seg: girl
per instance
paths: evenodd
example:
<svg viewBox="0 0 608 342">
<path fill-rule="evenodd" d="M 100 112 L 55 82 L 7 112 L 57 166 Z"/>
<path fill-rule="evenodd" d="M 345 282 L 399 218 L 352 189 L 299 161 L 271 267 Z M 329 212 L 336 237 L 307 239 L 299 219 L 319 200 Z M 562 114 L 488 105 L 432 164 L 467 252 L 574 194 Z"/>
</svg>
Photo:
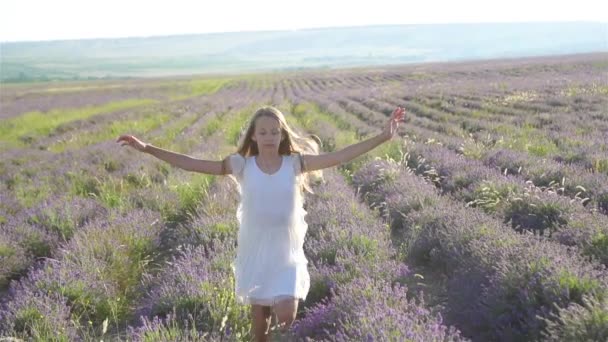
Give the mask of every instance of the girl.
<svg viewBox="0 0 608 342">
<path fill-rule="evenodd" d="M 335 166 L 345 163 L 367 152 L 392 138 L 404 116 L 405 110 L 399 106 L 395 109 L 381 134 L 331 153 L 318 154 L 319 146 L 311 139 L 301 137 L 288 126 L 283 114 L 276 107 L 261 107 L 252 117 L 236 152 L 221 161 L 202 160 L 165 150 L 143 142 L 130 135 L 121 135 L 116 142 L 128 145 L 140 151 L 145 152 L 184 170 L 217 175 L 229 175 L 237 181 L 241 199 L 237 212 L 239 224 L 236 259 L 231 265 L 235 276 L 235 292 L 238 303 L 251 305 L 252 321 L 252 333 L 257 341 L 266 341 L 273 311 L 280 329 L 283 333 L 290 328 L 296 316 L 299 301 L 306 298 L 310 282 L 303 245 L 307 227 L 304 216 L 302 189 L 311 191 L 308 182 L 308 173 Z"/>
</svg>

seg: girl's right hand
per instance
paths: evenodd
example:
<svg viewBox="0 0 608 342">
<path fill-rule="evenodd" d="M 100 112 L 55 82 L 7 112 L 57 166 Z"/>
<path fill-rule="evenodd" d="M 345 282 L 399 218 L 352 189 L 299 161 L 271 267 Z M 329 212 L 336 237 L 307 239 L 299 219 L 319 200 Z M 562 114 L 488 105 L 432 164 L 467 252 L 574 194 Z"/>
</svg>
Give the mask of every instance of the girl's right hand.
<svg viewBox="0 0 608 342">
<path fill-rule="evenodd" d="M 145 149 L 148 144 L 145 143 L 141 141 L 134 136 L 130 135 L 122 135 L 115 141 L 122 144 L 121 145 L 121 146 L 128 145 L 136 149 L 141 152 L 144 152 Z"/>
</svg>

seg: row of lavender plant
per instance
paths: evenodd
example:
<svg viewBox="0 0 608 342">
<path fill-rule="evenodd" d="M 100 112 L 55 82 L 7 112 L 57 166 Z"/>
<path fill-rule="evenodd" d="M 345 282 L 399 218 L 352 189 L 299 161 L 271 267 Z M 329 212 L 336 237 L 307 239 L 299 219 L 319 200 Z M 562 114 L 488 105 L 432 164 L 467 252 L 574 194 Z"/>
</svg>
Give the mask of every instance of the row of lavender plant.
<svg viewBox="0 0 608 342">
<path fill-rule="evenodd" d="M 608 223 L 605 216 L 590 213 L 581 205 L 581 201 L 569 201 L 555 194 L 565 192 L 554 185 L 545 190 L 513 177 L 505 177 L 493 170 L 489 170 L 477 160 L 469 160 L 456 155 L 438 145 L 413 144 L 408 147 L 410 165 L 415 171 L 434 181 L 442 190 L 470 204 L 478 206 L 504 220 L 518 230 L 524 229 L 544 233 L 546 228 L 551 238 L 568 246 L 578 247 L 583 255 L 595 258 L 604 264 L 608 263 L 608 256 L 605 249 Z M 407 126 L 416 133 L 422 130 Z M 598 207 L 603 208 L 602 195 Z"/>
<path fill-rule="evenodd" d="M 608 256 L 606 248 L 608 229 L 608 217 L 595 212 L 590 212 L 578 201 L 574 201 L 559 195 L 554 188 L 540 188 L 513 176 L 505 176 L 477 161 L 464 158 L 437 144 L 410 144 L 407 149 L 409 156 L 408 165 L 415 172 L 433 180 L 443 193 L 447 193 L 471 206 L 477 206 L 501 219 L 518 231 L 525 230 L 533 231 L 565 245 L 578 247 L 583 255 L 596 258 L 604 264 L 608 264 Z"/>
<path fill-rule="evenodd" d="M 160 87 L 149 87 L 143 82 L 128 82 L 123 81 L 114 83 L 102 84 L 95 86 L 84 84 L 80 87 L 67 87 L 54 89 L 47 85 L 23 87 L 13 87 L 9 86 L 3 87 L 3 91 L 0 99 L 3 104 L 0 117 L 4 119 L 17 116 L 26 112 L 35 111 L 40 111 L 44 112 L 59 108 L 68 108 L 101 105 L 114 101 L 118 101 L 139 98 L 147 98 L 161 100 L 163 95 L 159 91 Z"/>
<path fill-rule="evenodd" d="M 608 146 L 604 135 L 608 127 L 604 113 L 592 114 L 582 116 L 569 111 L 562 114 L 546 113 L 517 118 L 511 122 L 504 125 L 514 128 L 522 126 L 532 127 L 541 135 L 535 138 L 543 140 L 546 146 L 535 147 L 534 154 L 548 157 L 560 162 L 572 163 L 578 168 L 605 175 L 608 170 L 605 157 L 605 150 Z M 489 123 L 480 120 L 464 119 L 455 118 L 451 120 L 466 134 L 470 135 L 476 140 L 481 140 L 494 143 L 488 146 L 492 147 L 498 142 L 502 142 L 501 133 L 494 130 L 496 126 L 495 120 Z M 428 128 L 444 133 L 452 133 L 444 128 L 441 123 L 445 121 L 444 116 L 439 110 L 411 103 L 392 100 L 386 100 L 394 105 L 404 105 L 418 115 L 431 120 L 425 123 Z M 585 129 L 584 137 L 578 132 Z M 569 118 L 566 120 L 560 120 L 559 116 Z"/>
<path fill-rule="evenodd" d="M 596 209 L 603 213 L 608 215 L 608 176 L 600 173 L 594 173 L 588 172 L 580 166 L 571 164 L 565 164 L 548 159 L 537 158 L 524 153 L 502 148 L 495 148 L 491 147 L 495 142 L 485 143 L 485 140 L 474 144 L 481 147 L 471 147 L 469 140 L 455 137 L 449 137 L 428 132 L 424 128 L 416 127 L 416 123 L 408 127 L 408 133 L 414 133 L 419 138 L 438 140 L 453 150 L 463 153 L 480 160 L 490 167 L 498 169 L 508 174 L 520 175 L 526 181 L 531 180 L 537 187 L 560 187 L 560 194 L 575 198 L 587 199 L 582 203 Z M 375 108 L 385 112 L 389 106 L 381 103 Z"/>
<path fill-rule="evenodd" d="M 437 95 L 431 94 L 423 94 L 422 99 L 424 104 L 437 109 L 459 115 L 469 115 L 473 114 L 492 121 L 507 122 L 519 126 L 526 121 L 537 128 L 543 128 L 554 131 L 574 131 L 573 128 L 590 123 L 599 123 L 596 113 L 602 109 L 603 101 L 588 95 L 584 96 L 564 96 L 554 89 L 537 91 L 532 93 L 522 92 L 512 95 L 492 96 L 485 98 L 477 96 L 454 93 Z M 540 107 L 531 112 L 523 109 L 515 108 L 522 103 L 532 103 Z"/>
<path fill-rule="evenodd" d="M 587 160 L 602 148 L 601 138 L 608 127 L 605 110 L 608 103 L 596 94 L 588 94 L 573 96 L 552 93 L 539 96 L 535 92 L 530 95 L 524 92 L 510 97 L 516 98 L 529 96 L 533 99 L 515 100 L 509 100 L 507 110 L 517 110 L 515 107 L 522 103 L 533 103 L 536 107 L 533 111 L 508 121 L 509 125 L 520 127 L 528 126 L 538 130 L 542 129 L 544 133 L 557 148 L 558 152 L 548 156 L 557 160 L 573 153 L 579 154 L 583 152 L 591 156 L 579 156 L 580 162 L 573 156 L 568 158 L 569 162 L 581 165 L 588 169 L 594 169 L 594 165 L 583 165 L 580 161 Z M 483 113 L 482 118 L 494 122 L 501 121 L 499 116 L 505 112 L 500 110 L 497 116 L 489 113 L 495 113 L 496 100 L 490 99 L 488 104 L 483 104 L 483 110 L 475 113 Z M 430 102 L 431 106 L 444 111 L 453 112 L 458 109 L 457 114 L 466 114 L 472 110 L 464 107 L 459 110 L 454 102 L 441 100 L 437 106 L 437 101 Z M 493 136 L 499 136 L 499 133 L 489 130 L 478 133 Z M 472 104 L 467 100 L 464 104 Z M 602 146 L 606 146 L 604 141 Z"/>
<path fill-rule="evenodd" d="M 542 159 L 533 157 L 528 154 L 504 148 L 493 148 L 491 141 L 487 143 L 483 140 L 478 142 L 467 139 L 461 139 L 454 137 L 449 137 L 435 133 L 419 127 L 409 126 L 407 130 L 419 140 L 431 139 L 442 143 L 451 150 L 465 156 L 479 160 L 485 165 L 503 173 L 517 176 L 525 181 L 530 181 L 538 187 L 551 187 L 559 189 L 559 193 L 574 199 L 582 199 L 582 203 L 587 207 L 608 215 L 608 176 L 601 173 L 589 172 L 576 164 L 566 164 L 549 159 Z"/>
<path fill-rule="evenodd" d="M 50 259 L 18 282 L 13 282 L 0 311 L 0 335 L 29 339 L 67 341 L 80 340 L 103 335 L 108 328 L 108 322 L 112 328 L 124 321 L 129 315 L 130 308 L 139 296 L 136 289 L 143 271 L 159 246 L 159 235 L 163 224 L 158 213 L 145 210 L 134 210 L 125 215 L 115 210 L 110 210 L 111 219 L 104 217 L 92 220 L 76 232 L 70 241 Z"/>
<path fill-rule="evenodd" d="M 456 324 L 466 336 L 470 336 L 475 340 L 536 340 L 549 333 L 549 338 L 558 339 L 576 325 L 581 326 L 593 319 L 592 313 L 602 312 L 602 304 L 591 307 L 585 306 L 586 301 L 605 303 L 607 280 L 604 268 L 584 260 L 564 246 L 530 235 L 518 234 L 504 226 L 502 222 L 485 214 L 477 208 L 467 208 L 448 198 L 441 196 L 434 186 L 407 172 L 405 166 L 389 161 L 375 161 L 354 174 L 354 184 L 359 186 L 365 199 L 374 206 L 378 206 L 392 221 L 392 228 L 400 235 L 408 262 L 425 264 L 445 272 L 449 279 L 446 314 L 447 324 Z M 605 322 L 591 331 L 578 331 L 577 341 L 600 334 L 607 339 Z M 576 302 L 577 310 L 587 312 L 576 318 L 571 313 Z M 566 315 L 557 317 L 558 312 Z"/>
</svg>

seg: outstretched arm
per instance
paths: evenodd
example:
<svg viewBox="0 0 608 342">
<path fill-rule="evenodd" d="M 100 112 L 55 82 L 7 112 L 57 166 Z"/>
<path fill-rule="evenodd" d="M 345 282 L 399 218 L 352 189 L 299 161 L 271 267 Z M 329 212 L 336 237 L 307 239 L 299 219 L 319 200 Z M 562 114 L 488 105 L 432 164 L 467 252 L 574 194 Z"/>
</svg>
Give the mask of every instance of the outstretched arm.
<svg viewBox="0 0 608 342">
<path fill-rule="evenodd" d="M 187 171 L 198 172 L 207 174 L 218 175 L 224 174 L 222 170 L 222 161 L 213 161 L 194 158 L 187 155 L 182 154 L 163 149 L 149 144 L 147 144 L 143 152 L 150 154 L 161 160 L 165 161 L 174 166 Z"/>
<path fill-rule="evenodd" d="M 305 168 L 304 172 L 313 171 L 339 165 L 347 162 L 371 150 L 381 144 L 390 140 L 397 130 L 399 123 L 404 121 L 405 108 L 397 107 L 393 112 L 382 133 L 378 135 L 358 143 L 346 147 L 338 151 L 325 154 L 315 155 L 304 155 L 302 156 Z"/>
<path fill-rule="evenodd" d="M 198 159 L 182 154 L 163 149 L 141 141 L 132 135 L 122 135 L 117 140 L 118 143 L 123 143 L 120 145 L 128 145 L 138 150 L 138 151 L 147 153 L 157 158 L 167 162 L 173 166 L 180 168 L 184 170 L 216 175 L 222 175 L 231 173 L 230 163 L 222 161 L 213 161 Z"/>
</svg>

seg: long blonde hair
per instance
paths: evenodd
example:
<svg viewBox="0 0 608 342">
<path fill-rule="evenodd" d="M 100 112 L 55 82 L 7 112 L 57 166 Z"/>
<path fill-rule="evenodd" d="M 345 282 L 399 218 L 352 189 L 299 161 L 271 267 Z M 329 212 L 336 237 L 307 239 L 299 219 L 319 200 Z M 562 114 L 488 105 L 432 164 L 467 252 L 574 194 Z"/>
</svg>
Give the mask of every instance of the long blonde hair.
<svg viewBox="0 0 608 342">
<path fill-rule="evenodd" d="M 281 137 L 281 141 L 279 145 L 279 155 L 291 155 L 295 153 L 300 155 L 305 154 L 319 154 L 321 144 L 321 140 L 313 134 L 306 137 L 292 129 L 288 125 L 284 115 L 280 110 L 272 106 L 265 106 L 258 109 L 250 119 L 246 126 L 247 128 L 241 132 L 237 151 L 242 157 L 254 156 L 259 154 L 257 143 L 251 139 L 255 129 L 255 123 L 258 118 L 265 116 L 276 119 L 280 123 Z M 311 186 L 311 176 L 315 179 L 322 180 L 322 173 L 319 169 L 311 172 L 303 172 L 307 169 L 301 157 L 302 162 L 301 167 L 302 171 L 298 178 L 299 188 L 306 191 L 313 193 Z M 228 162 L 226 157 L 223 162 Z"/>
</svg>

